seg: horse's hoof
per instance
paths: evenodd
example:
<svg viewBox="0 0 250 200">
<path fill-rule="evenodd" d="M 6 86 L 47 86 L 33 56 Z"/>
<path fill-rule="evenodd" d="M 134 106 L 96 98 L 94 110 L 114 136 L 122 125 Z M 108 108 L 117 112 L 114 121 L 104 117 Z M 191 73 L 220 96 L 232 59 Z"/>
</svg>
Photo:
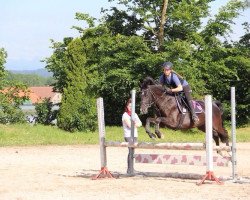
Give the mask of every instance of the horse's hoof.
<svg viewBox="0 0 250 200">
<path fill-rule="evenodd" d="M 217 153 L 219 155 L 222 157 L 226 157 L 225 156 L 221 150 L 218 150 Z"/>
<path fill-rule="evenodd" d="M 232 153 L 231 152 L 227 152 L 229 158 L 230 157 L 231 158 L 232 157 Z"/>
<path fill-rule="evenodd" d="M 155 132 L 155 136 L 156 134 L 159 139 L 163 139 L 164 137 L 164 136 L 161 132 L 157 131 Z"/>
<path fill-rule="evenodd" d="M 156 138 L 153 134 L 152 136 L 148 136 L 153 140 L 156 140 Z"/>
</svg>

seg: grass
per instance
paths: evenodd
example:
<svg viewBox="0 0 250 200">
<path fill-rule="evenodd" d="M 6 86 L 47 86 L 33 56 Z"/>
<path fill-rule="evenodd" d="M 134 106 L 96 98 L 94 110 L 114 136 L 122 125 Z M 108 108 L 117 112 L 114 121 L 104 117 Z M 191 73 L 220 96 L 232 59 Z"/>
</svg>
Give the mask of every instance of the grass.
<svg viewBox="0 0 250 200">
<path fill-rule="evenodd" d="M 28 124 L 4 125 L 0 125 L 0 146 L 23 146 L 46 145 L 75 145 L 94 144 L 98 144 L 99 138 L 98 131 L 94 132 L 80 132 L 70 133 L 57 128 L 56 127 L 39 125 L 31 126 Z M 205 133 L 198 131 L 200 130 L 194 129 L 184 132 L 165 129 L 161 129 L 162 133 L 164 133 L 165 138 L 155 140 L 155 142 L 204 142 L 205 138 Z M 123 132 L 122 127 L 116 127 L 106 127 L 106 140 L 119 141 L 124 141 L 123 136 Z M 237 142 L 250 142 L 250 125 L 244 128 L 240 128 L 236 130 L 237 136 Z M 144 128 L 142 126 L 139 130 L 139 141 L 152 142 L 152 141 L 145 132 Z M 229 134 L 231 134 L 230 128 L 228 128 Z"/>
<path fill-rule="evenodd" d="M 18 146 L 41 145 L 66 145 L 89 144 L 98 144 L 98 134 L 89 132 L 84 134 L 80 132 L 72 133 L 67 132 L 51 126 L 45 126 L 41 125 L 31 126 L 28 124 L 19 124 L 15 125 L 0 125 L 0 146 Z"/>
</svg>

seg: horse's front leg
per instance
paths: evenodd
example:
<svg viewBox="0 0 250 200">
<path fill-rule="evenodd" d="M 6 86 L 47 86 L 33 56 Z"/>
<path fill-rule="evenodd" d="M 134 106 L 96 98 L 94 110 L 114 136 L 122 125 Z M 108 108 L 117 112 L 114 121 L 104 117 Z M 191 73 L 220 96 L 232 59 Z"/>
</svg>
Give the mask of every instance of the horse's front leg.
<svg viewBox="0 0 250 200">
<path fill-rule="evenodd" d="M 156 134 L 158 138 L 163 139 L 164 137 L 164 133 L 163 135 L 160 131 L 160 128 L 161 118 L 157 118 L 155 121 L 155 134 Z"/>
<path fill-rule="evenodd" d="M 155 118 L 147 118 L 146 121 L 145 129 L 147 134 L 148 134 L 150 138 L 155 139 L 156 137 L 150 130 L 150 125 L 151 121 L 153 123 L 155 123 Z"/>
</svg>

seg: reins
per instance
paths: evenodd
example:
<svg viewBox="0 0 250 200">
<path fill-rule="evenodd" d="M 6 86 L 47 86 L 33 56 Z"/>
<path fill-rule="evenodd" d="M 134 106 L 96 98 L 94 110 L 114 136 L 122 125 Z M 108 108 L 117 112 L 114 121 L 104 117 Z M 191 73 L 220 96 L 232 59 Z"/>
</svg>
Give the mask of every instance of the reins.
<svg viewBox="0 0 250 200">
<path fill-rule="evenodd" d="M 160 97 L 156 97 L 154 93 L 150 87 L 147 88 L 149 89 L 144 89 L 148 91 L 149 91 L 151 95 L 152 95 L 154 100 L 151 100 L 153 101 L 147 104 L 144 103 L 142 104 L 148 108 L 151 107 L 154 103 L 158 110 L 159 110 L 156 103 L 157 103 L 157 101 L 165 95 L 165 92 L 163 92 L 163 93 Z"/>
</svg>

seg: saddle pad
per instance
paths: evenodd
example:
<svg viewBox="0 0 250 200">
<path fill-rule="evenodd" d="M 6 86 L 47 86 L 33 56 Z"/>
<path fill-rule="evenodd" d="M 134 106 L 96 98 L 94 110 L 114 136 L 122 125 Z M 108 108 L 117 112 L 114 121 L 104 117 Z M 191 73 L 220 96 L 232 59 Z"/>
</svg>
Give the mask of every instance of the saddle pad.
<svg viewBox="0 0 250 200">
<path fill-rule="evenodd" d="M 194 108 L 194 112 L 197 113 L 202 113 L 203 111 L 202 106 L 198 103 L 200 102 L 197 102 L 193 100 L 192 99 L 192 103 Z M 182 107 L 182 113 L 186 113 L 190 111 L 185 107 Z"/>
<path fill-rule="evenodd" d="M 203 112 L 202 106 L 199 104 L 199 102 L 192 100 L 193 105 L 195 113 L 199 113 Z"/>
</svg>

